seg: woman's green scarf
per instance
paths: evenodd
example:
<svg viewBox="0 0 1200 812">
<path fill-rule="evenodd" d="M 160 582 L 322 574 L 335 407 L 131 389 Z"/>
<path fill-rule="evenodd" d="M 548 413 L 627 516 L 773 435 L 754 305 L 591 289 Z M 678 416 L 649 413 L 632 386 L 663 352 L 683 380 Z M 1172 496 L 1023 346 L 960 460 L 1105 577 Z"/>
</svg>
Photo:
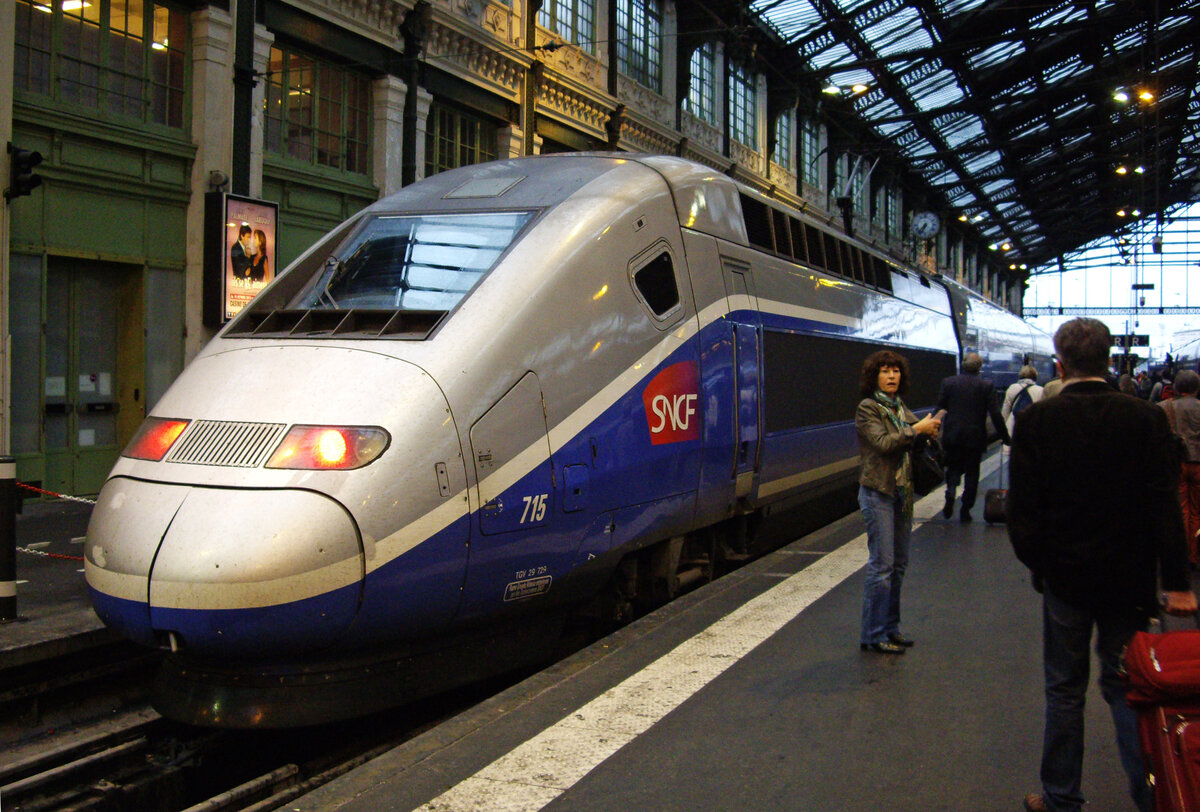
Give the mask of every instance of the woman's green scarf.
<svg viewBox="0 0 1200 812">
<path fill-rule="evenodd" d="M 911 486 L 912 474 L 910 456 L 907 451 L 903 454 L 900 470 L 900 474 L 897 478 L 897 487 L 904 500 L 904 518 L 910 522 L 913 514 L 914 493 Z M 874 393 L 874 399 L 885 407 L 885 412 L 892 423 L 903 433 L 904 428 L 908 425 L 903 418 L 905 407 L 899 396 L 893 398 L 877 389 Z"/>
</svg>

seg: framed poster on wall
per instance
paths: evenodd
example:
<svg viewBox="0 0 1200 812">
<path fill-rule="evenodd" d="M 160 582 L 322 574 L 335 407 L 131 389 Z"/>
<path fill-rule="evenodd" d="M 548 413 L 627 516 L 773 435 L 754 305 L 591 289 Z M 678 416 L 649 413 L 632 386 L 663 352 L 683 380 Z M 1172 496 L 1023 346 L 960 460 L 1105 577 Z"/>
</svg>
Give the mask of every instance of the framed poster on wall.
<svg viewBox="0 0 1200 812">
<path fill-rule="evenodd" d="M 220 326 L 234 317 L 274 278 L 277 237 L 278 205 L 273 202 L 253 199 L 220 192 L 208 192 L 205 201 L 205 276 L 204 321 L 208 326 Z"/>
</svg>

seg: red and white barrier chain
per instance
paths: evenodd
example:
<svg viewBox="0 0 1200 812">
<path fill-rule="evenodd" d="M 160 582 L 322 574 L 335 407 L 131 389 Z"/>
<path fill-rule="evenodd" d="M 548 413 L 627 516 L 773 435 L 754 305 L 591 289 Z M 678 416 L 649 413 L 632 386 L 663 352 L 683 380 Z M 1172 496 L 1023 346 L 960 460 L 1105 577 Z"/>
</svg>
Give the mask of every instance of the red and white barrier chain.
<svg viewBox="0 0 1200 812">
<path fill-rule="evenodd" d="M 17 486 L 33 492 L 71 501 L 92 505 L 96 504 L 95 500 L 53 492 L 20 482 L 16 482 Z M 63 554 L 51 553 L 19 546 L 14 549 L 18 552 L 50 558 L 77 561 L 83 561 L 84 557 Z"/>
<path fill-rule="evenodd" d="M 16 485 L 21 488 L 41 494 L 71 501 L 93 505 L 96 504 L 95 500 L 88 499 L 83 497 L 68 495 L 46 490 L 17 481 Z"/>
</svg>

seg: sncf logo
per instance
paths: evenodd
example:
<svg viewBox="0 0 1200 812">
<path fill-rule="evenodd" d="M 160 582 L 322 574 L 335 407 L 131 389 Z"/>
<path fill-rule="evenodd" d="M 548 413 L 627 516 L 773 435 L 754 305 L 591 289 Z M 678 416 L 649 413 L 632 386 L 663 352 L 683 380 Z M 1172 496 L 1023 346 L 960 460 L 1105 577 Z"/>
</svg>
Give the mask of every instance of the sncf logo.
<svg viewBox="0 0 1200 812">
<path fill-rule="evenodd" d="M 695 362 L 685 361 L 665 368 L 650 381 L 643 393 L 643 399 L 652 445 L 666 444 L 698 439 L 700 435 L 700 417 L 698 413 L 698 372 Z"/>
</svg>

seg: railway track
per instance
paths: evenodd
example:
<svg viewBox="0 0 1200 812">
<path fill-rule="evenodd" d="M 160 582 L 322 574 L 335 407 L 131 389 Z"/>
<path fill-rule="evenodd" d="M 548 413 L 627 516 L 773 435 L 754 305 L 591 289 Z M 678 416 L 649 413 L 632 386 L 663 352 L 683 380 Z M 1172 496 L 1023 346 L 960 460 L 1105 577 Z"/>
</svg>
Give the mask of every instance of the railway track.
<svg viewBox="0 0 1200 812">
<path fill-rule="evenodd" d="M 167 721 L 145 706 L 127 708 L 68 731 L 57 730 L 10 747 L 0 763 L 0 799 L 6 812 L 180 812 L 263 812 L 277 808 L 364 763 L 525 676 L 521 674 L 449 693 L 430 702 L 363 719 L 303 729 L 271 731 L 238 731 L 198 728 Z"/>
</svg>

